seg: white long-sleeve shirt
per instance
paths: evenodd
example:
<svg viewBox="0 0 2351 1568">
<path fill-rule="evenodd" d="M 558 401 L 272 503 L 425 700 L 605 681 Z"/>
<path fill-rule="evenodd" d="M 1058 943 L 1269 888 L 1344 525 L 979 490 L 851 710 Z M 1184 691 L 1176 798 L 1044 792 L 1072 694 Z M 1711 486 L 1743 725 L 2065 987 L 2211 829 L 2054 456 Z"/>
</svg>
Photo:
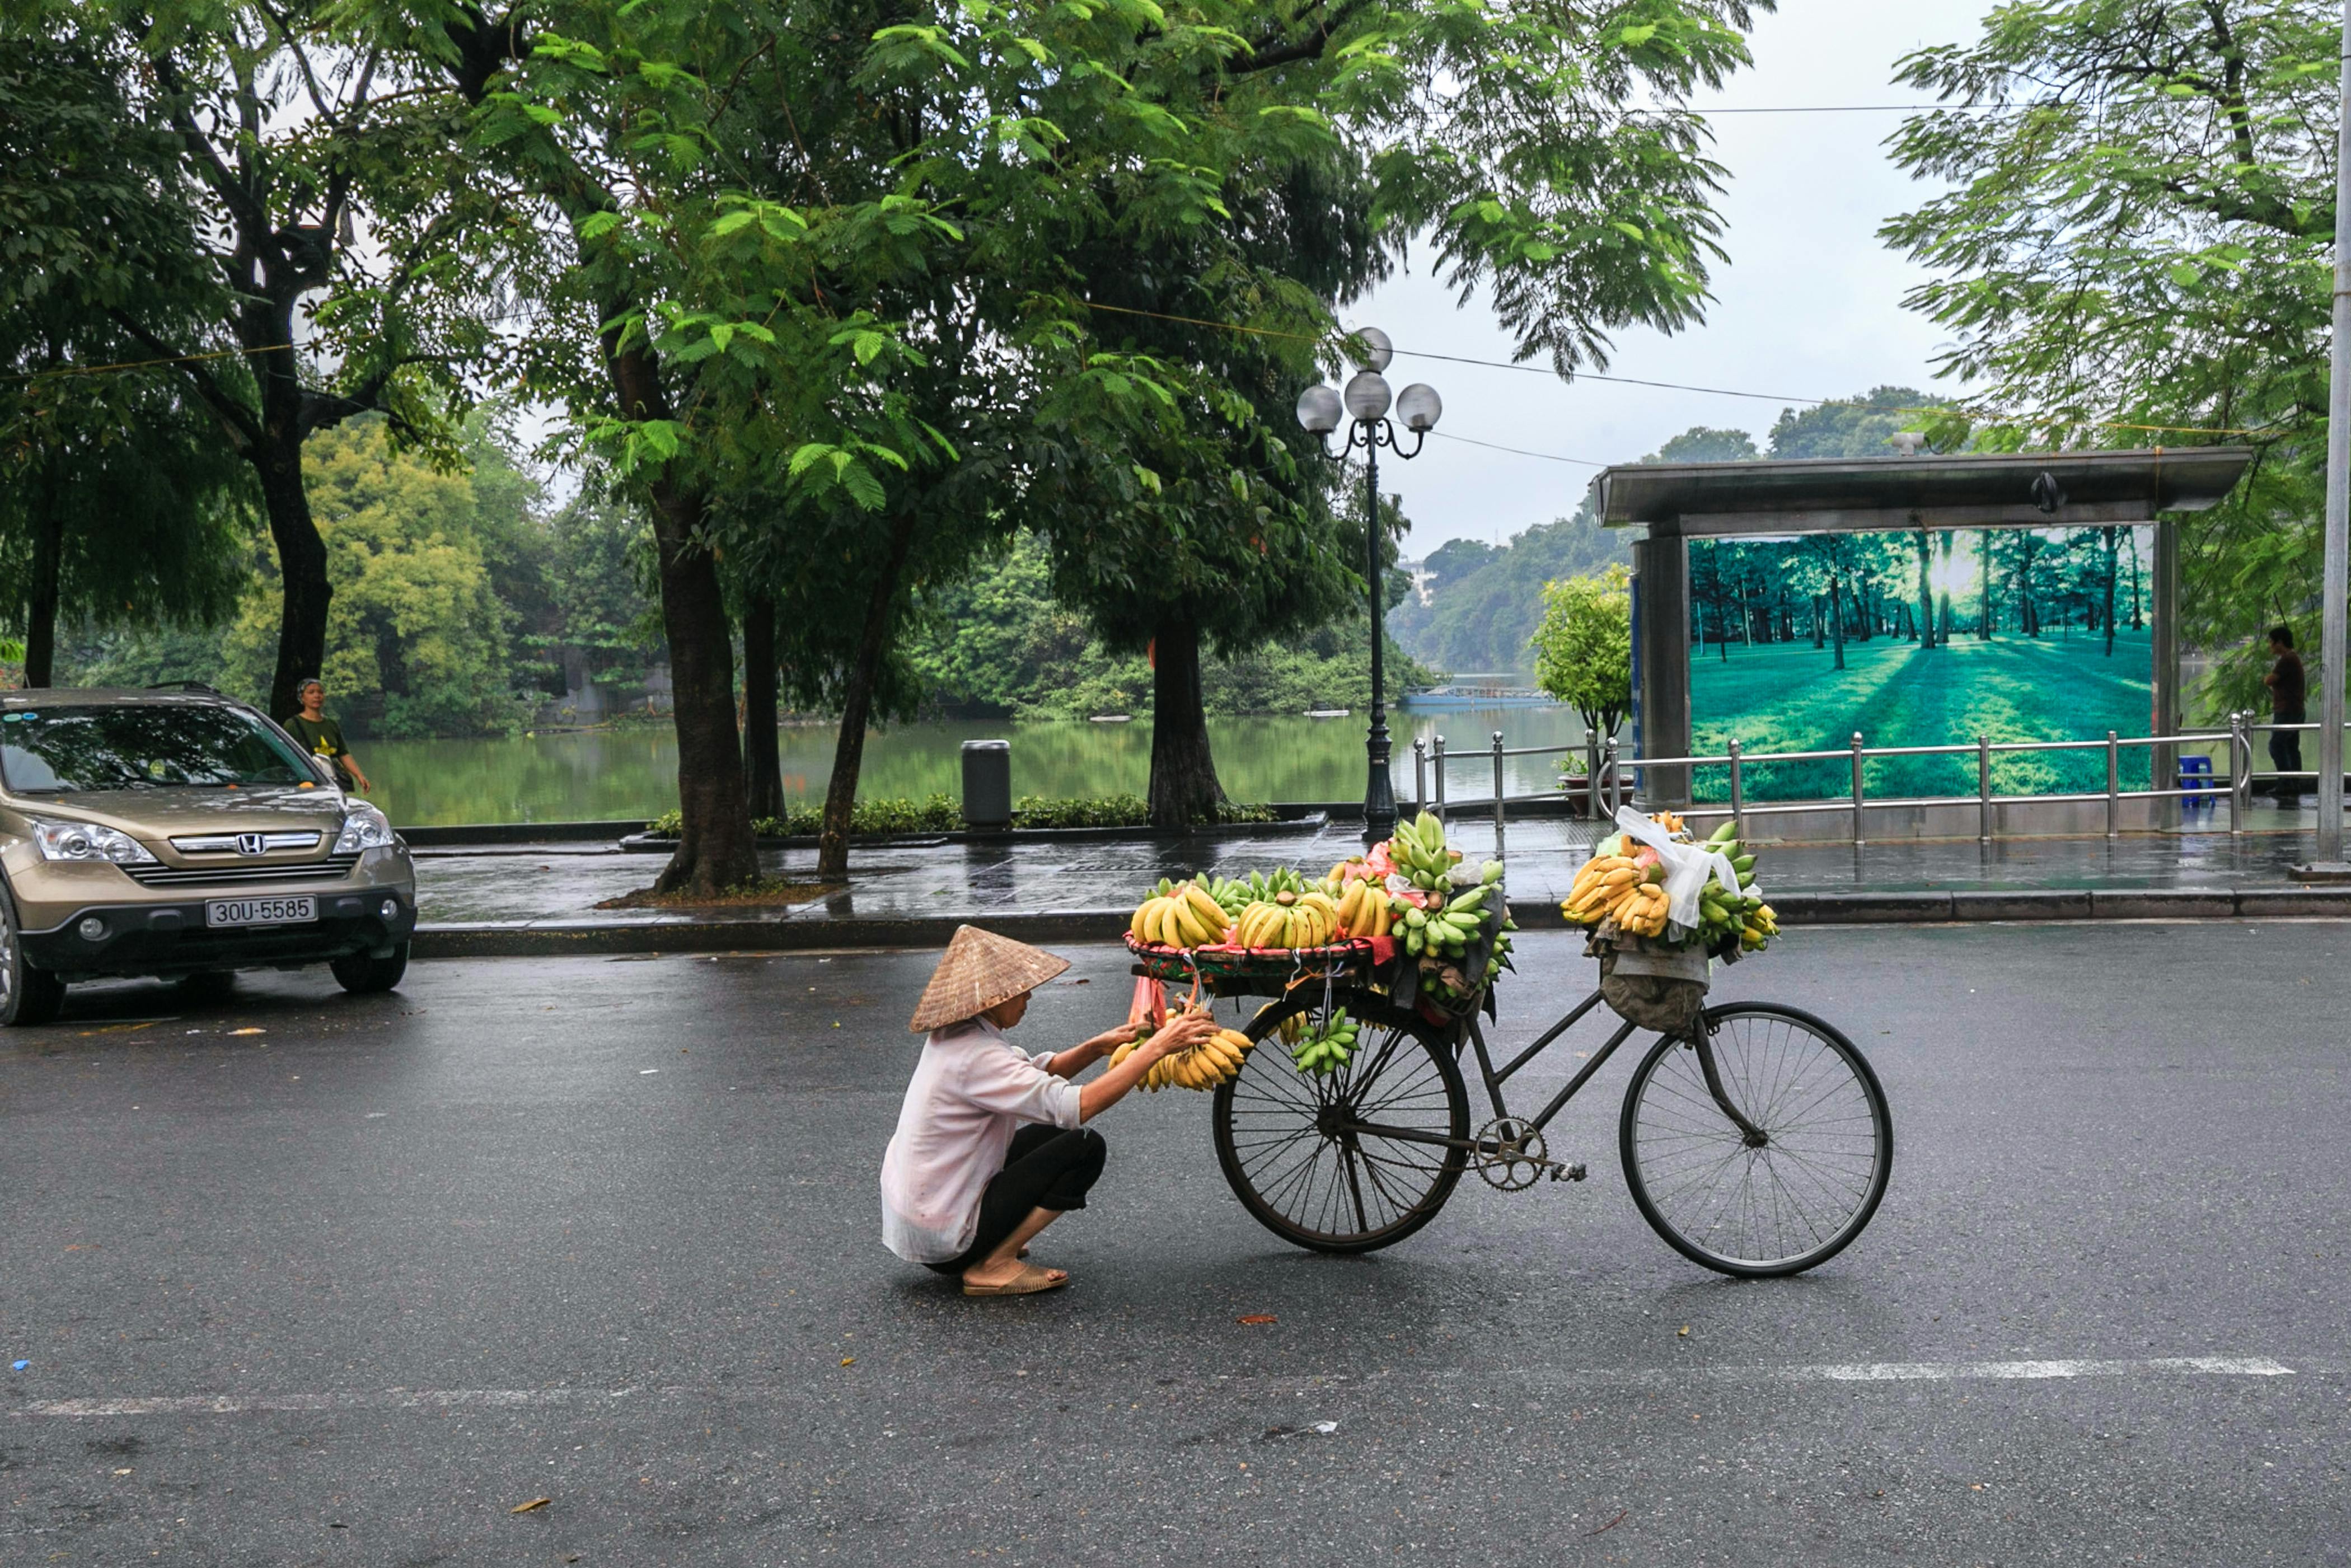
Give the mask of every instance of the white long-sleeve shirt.
<svg viewBox="0 0 2351 1568">
<path fill-rule="evenodd" d="M 930 1263 L 955 1259 L 972 1244 L 986 1184 L 1003 1168 L 1008 1144 L 1019 1124 L 1039 1123 L 1073 1129 L 1081 1124 L 1079 1086 L 1044 1070 L 1054 1052 L 1028 1055 L 1013 1046 L 995 1025 L 974 1019 L 929 1034 L 903 1103 L 897 1127 L 885 1153 L 881 1174 L 884 1244 L 909 1261 Z"/>
</svg>

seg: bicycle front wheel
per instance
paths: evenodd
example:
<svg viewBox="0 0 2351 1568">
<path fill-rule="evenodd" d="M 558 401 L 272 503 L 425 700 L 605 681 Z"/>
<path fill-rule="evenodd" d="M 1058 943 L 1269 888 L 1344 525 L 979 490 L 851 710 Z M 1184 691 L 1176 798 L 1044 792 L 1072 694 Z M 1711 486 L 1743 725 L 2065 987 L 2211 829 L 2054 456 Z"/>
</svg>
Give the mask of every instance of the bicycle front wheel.
<svg viewBox="0 0 2351 1568">
<path fill-rule="evenodd" d="M 1708 1082 L 1698 1047 L 1675 1036 L 1661 1039 L 1637 1068 L 1626 1092 L 1620 1122 L 1620 1149 L 1628 1186 L 1642 1217 L 1678 1252 L 1707 1268 L 1741 1278 L 1780 1277 L 1802 1272 L 1835 1256 L 1866 1227 L 1886 1190 L 1892 1155 L 1891 1117 L 1881 1085 L 1858 1049 L 1830 1024 L 1798 1009 L 1742 1002 L 1707 1010 L 1705 1017 L 1720 1094 L 1756 1129 L 1752 1134 L 1726 1113 Z"/>
<path fill-rule="evenodd" d="M 1286 998 L 1259 1011 L 1245 1031 L 1260 1044 L 1248 1053 L 1240 1072 L 1215 1091 L 1212 1118 L 1216 1151 L 1229 1185 L 1249 1212 L 1276 1235 L 1301 1248 L 1333 1253 L 1367 1252 L 1402 1240 L 1433 1218 L 1460 1178 L 1468 1160 L 1468 1105 L 1452 1037 L 1413 1014 L 1395 1012 L 1356 994 L 1345 1004 L 1362 1027 L 1350 1063 L 1321 1077 L 1298 1071 L 1275 1031 L 1285 1018 L 1311 1009 L 1303 997 Z"/>
</svg>

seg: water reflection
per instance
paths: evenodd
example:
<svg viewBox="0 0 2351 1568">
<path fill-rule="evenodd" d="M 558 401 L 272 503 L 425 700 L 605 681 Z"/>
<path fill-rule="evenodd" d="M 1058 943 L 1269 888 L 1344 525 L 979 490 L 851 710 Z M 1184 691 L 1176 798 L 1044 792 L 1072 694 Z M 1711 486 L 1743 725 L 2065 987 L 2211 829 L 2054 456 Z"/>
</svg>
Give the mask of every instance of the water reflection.
<svg viewBox="0 0 2351 1568">
<path fill-rule="evenodd" d="M 675 806 L 676 743 L 666 727 L 468 740 L 367 741 L 363 748 L 379 802 L 401 825 L 650 818 Z M 1153 726 L 1138 719 L 1120 726 L 1080 722 L 934 721 L 872 731 L 866 743 L 861 793 L 870 799 L 960 793 L 960 744 L 967 739 L 1008 739 L 1016 794 L 1065 797 L 1145 791 Z M 1291 717 L 1212 718 L 1208 723 L 1221 779 L 1235 800 L 1299 801 L 1358 800 L 1364 786 L 1364 718 L 1359 715 L 1327 721 Z M 1448 769 L 1448 797 L 1459 800 L 1491 795 L 1490 735 L 1501 728 L 1508 746 L 1582 747 L 1583 727 L 1572 709 L 1512 706 L 1392 715 L 1394 784 L 1400 800 L 1415 799 L 1413 741 L 1445 736 L 1456 759 Z M 836 731 L 826 726 L 793 726 L 784 730 L 782 765 L 786 796 L 801 801 L 821 796 L 831 768 Z M 1548 789 L 1557 776 L 1556 758 L 1508 758 L 1507 787 L 1513 795 Z"/>
</svg>

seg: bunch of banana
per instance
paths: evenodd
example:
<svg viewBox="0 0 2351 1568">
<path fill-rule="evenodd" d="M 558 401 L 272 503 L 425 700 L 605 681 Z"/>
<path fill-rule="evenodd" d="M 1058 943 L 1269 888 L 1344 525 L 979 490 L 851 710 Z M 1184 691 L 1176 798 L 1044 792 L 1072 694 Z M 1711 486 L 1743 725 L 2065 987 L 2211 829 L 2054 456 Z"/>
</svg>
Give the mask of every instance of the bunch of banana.
<svg viewBox="0 0 2351 1568">
<path fill-rule="evenodd" d="M 1665 829 L 1667 833 L 1677 838 L 1687 837 L 1687 830 L 1685 820 L 1678 814 L 1667 810 L 1651 815 L 1650 820 Z"/>
<path fill-rule="evenodd" d="M 1196 883 L 1188 882 L 1174 884 L 1170 892 L 1145 899 L 1130 921 L 1130 932 L 1141 940 L 1187 951 L 1222 939 L 1229 921 L 1225 910 Z"/>
<path fill-rule="evenodd" d="M 1227 925 L 1250 899 L 1248 884 L 1244 882 L 1211 876 L 1191 878 L 1225 913 Z M 1164 897 L 1174 894 L 1179 883 L 1162 876 L 1154 891 L 1156 895 Z"/>
<path fill-rule="evenodd" d="M 1299 948 L 1322 946 L 1329 944 L 1341 925 L 1339 907 L 1319 889 L 1299 893 L 1282 892 L 1267 900 L 1248 904 L 1237 919 L 1232 935 L 1235 945 L 1249 948 Z"/>
<path fill-rule="evenodd" d="M 1359 1025 L 1343 1009 L 1334 1011 L 1321 1029 L 1307 1030 L 1292 1048 L 1292 1060 L 1300 1071 L 1324 1076 L 1348 1061 L 1356 1045 Z"/>
<path fill-rule="evenodd" d="M 1405 876 L 1416 889 L 1431 890 L 1444 884 L 1454 865 L 1462 859 L 1461 852 L 1446 847 L 1442 825 L 1433 814 L 1424 811 L 1416 820 L 1400 820 L 1387 848 L 1399 874 Z"/>
<path fill-rule="evenodd" d="M 1741 886 L 1736 894 L 1721 885 L 1719 879 L 1711 879 L 1700 894 L 1704 918 L 1701 929 L 1710 936 L 1738 934 L 1743 950 L 1761 951 L 1770 936 L 1777 934 L 1777 925 L 1757 887 L 1754 874 L 1755 854 L 1742 850 L 1734 823 L 1727 822 L 1711 836 L 1707 845 L 1728 857 Z"/>
<path fill-rule="evenodd" d="M 1480 883 L 1456 895 L 1441 908 L 1434 911 L 1408 906 L 1402 916 L 1403 941 L 1407 953 L 1416 956 L 1426 954 L 1452 957 L 1461 956 L 1489 916 L 1482 906 L 1495 883 Z"/>
<path fill-rule="evenodd" d="M 1656 883 L 1642 883 L 1635 885 L 1631 894 L 1612 912 L 1619 927 L 1631 934 L 1652 938 L 1663 938 L 1668 921 L 1668 899 L 1663 885 Z"/>
<path fill-rule="evenodd" d="M 1236 887 L 1246 893 L 1245 902 L 1272 902 L 1283 894 L 1301 894 L 1307 893 L 1313 886 L 1293 867 L 1279 867 L 1270 873 L 1253 871 L 1245 883 L 1237 883 Z"/>
<path fill-rule="evenodd" d="M 1628 909 L 1638 890 L 1662 879 L 1662 867 L 1654 862 L 1644 866 L 1634 855 L 1616 853 L 1594 854 L 1579 871 L 1562 907 L 1562 914 L 1573 923 L 1594 925 L 1622 909 Z"/>
<path fill-rule="evenodd" d="M 1144 1086 L 1155 1092 L 1165 1086 L 1207 1091 L 1238 1075 L 1252 1042 L 1237 1030 L 1222 1029 L 1186 1051 L 1154 1061 L 1142 1082 Z"/>
<path fill-rule="evenodd" d="M 1393 918 L 1391 895 L 1383 888 L 1366 880 L 1346 883 L 1335 906 L 1338 922 L 1343 934 L 1353 938 L 1371 938 L 1388 935 Z"/>
</svg>

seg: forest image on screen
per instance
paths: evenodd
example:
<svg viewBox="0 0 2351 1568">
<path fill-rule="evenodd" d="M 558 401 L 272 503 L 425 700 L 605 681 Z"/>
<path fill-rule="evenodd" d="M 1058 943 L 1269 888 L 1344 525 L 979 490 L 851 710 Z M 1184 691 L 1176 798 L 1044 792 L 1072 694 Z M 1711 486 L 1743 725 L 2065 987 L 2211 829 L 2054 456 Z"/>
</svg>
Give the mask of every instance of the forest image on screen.
<svg viewBox="0 0 2351 1568">
<path fill-rule="evenodd" d="M 1735 737 L 1745 753 L 1844 749 L 1858 730 L 1868 747 L 1972 746 L 1980 733 L 1995 741 L 2098 739 L 2149 734 L 2152 719 L 2152 528 L 2118 527 L 2064 529 L 1916 530 L 1689 542 L 1690 694 L 1694 753 L 1719 755 Z M 1993 787 L 2001 794 L 2104 789 L 2106 760 L 2100 751 L 2014 754 L 1995 759 Z M 1865 789 L 1874 798 L 1974 794 L 1977 759 L 1972 755 L 1871 759 Z M 1827 799 L 1851 791 L 1851 765 L 1844 760 L 1746 767 L 1743 789 L 1749 800 Z M 2145 748 L 2122 752 L 2122 787 L 2147 789 L 2150 762 Z M 1727 768 L 1699 768 L 1692 786 L 1700 800 L 1728 799 Z"/>
</svg>

